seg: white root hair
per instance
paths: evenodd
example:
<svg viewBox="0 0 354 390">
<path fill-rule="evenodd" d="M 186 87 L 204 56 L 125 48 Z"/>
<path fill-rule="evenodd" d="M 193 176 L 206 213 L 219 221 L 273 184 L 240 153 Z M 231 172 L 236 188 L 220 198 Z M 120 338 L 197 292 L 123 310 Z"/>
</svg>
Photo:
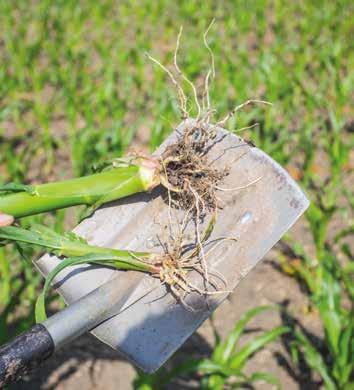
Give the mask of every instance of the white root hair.
<svg viewBox="0 0 354 390">
<path fill-rule="evenodd" d="M 236 113 L 236 112 L 240 110 L 246 106 L 252 104 L 258 104 L 273 105 L 270 102 L 261 100 L 254 99 L 250 99 L 237 106 L 231 111 L 221 120 L 219 122 L 218 121 L 216 125 L 221 127 L 225 125 Z"/>
<path fill-rule="evenodd" d="M 181 70 L 179 66 L 177 61 L 178 51 L 180 46 L 180 42 L 183 31 L 183 26 L 181 26 L 177 37 L 176 46 L 174 56 L 174 66 L 177 73 L 183 80 L 189 84 L 192 89 L 195 103 L 197 108 L 197 116 L 196 120 L 199 121 L 201 114 L 201 107 L 199 103 L 198 97 L 197 90 L 194 84 Z"/>
</svg>

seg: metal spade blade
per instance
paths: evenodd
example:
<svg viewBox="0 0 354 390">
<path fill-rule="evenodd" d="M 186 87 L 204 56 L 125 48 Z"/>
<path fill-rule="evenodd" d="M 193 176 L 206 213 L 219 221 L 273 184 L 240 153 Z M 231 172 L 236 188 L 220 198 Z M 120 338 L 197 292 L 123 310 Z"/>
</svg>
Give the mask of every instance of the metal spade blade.
<svg viewBox="0 0 354 390">
<path fill-rule="evenodd" d="M 242 139 L 218 127 L 207 159 L 219 168 L 229 167 L 230 173 L 220 185 L 225 191 L 217 191 L 222 205 L 206 252 L 212 248 L 212 242 L 221 237 L 234 237 L 238 241 L 225 241 L 215 247 L 207 258 L 210 276 L 222 290 L 233 290 L 237 285 L 294 223 L 308 207 L 309 202 L 303 193 L 286 171 L 261 150 L 248 144 Z M 172 355 L 226 297 L 228 293 L 205 296 L 195 293 L 186 296 L 186 303 L 195 309 L 190 311 L 169 294 L 159 280 L 143 274 L 138 279 L 135 272 L 116 271 L 102 267 L 79 266 L 64 270 L 56 280 L 59 292 L 69 305 L 114 277 L 118 284 L 136 277 L 136 283 L 124 306 L 118 314 L 99 325 L 91 332 L 100 340 L 123 353 L 129 360 L 147 372 L 154 372 Z M 101 208 L 90 218 L 83 221 L 74 231 L 96 245 L 135 250 L 162 251 L 159 242 L 171 241 L 171 230 L 176 232 L 181 214 L 172 210 L 172 219 L 177 226 L 169 226 L 168 205 L 161 195 L 162 189 L 156 189 L 153 193 L 134 196 Z M 45 276 L 61 261 L 55 257 L 47 255 L 35 263 Z M 157 153 L 161 153 L 167 145 L 175 140 L 192 121 L 181 124 L 159 149 Z M 203 281 L 200 275 L 192 272 L 189 279 L 203 288 Z M 87 306 L 87 316 L 92 308 Z M 191 233 L 194 226 L 188 226 Z"/>
</svg>

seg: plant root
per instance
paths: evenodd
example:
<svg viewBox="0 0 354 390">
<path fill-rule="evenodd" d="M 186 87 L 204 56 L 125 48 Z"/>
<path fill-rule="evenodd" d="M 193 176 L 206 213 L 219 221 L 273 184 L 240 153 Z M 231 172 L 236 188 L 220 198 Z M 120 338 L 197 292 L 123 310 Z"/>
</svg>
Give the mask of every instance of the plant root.
<svg viewBox="0 0 354 390">
<path fill-rule="evenodd" d="M 198 213 L 196 209 L 201 208 L 198 218 L 203 218 L 207 212 L 213 212 L 217 209 L 216 186 L 228 173 L 226 169 L 222 171 L 210 166 L 206 155 L 206 151 L 210 143 L 210 135 L 207 129 L 201 125 L 196 124 L 195 126 L 191 126 L 175 144 L 168 146 L 162 156 L 161 162 L 163 167 L 161 174 L 161 182 L 171 193 L 171 197 L 175 204 L 181 209 L 188 210 L 194 204 L 192 212 L 195 216 Z"/>
<path fill-rule="evenodd" d="M 258 182 L 261 178 L 254 180 L 245 186 L 233 188 L 223 188 L 218 184 L 229 174 L 229 166 L 222 169 L 214 167 L 214 161 L 208 161 L 207 154 L 215 142 L 215 128 L 224 126 L 238 111 L 251 104 L 259 104 L 272 105 L 264 100 L 251 99 L 238 105 L 221 120 L 212 125 L 211 120 L 216 111 L 212 108 L 209 90 L 211 81 L 215 79 L 215 61 L 213 52 L 207 41 L 207 35 L 213 24 L 213 19 L 203 35 L 204 46 L 209 53 L 211 63 L 204 79 L 201 104 L 199 100 L 198 91 L 193 83 L 183 72 L 177 60 L 183 28 L 181 27 L 178 34 L 173 59 L 173 71 L 148 54 L 148 58 L 165 72 L 175 88 L 177 94 L 182 120 L 187 121 L 190 117 L 192 106 L 189 102 L 189 97 L 182 87 L 186 84 L 192 93 L 192 99 L 196 113 L 195 120 L 188 125 L 175 143 L 167 146 L 160 159 L 159 177 L 161 183 L 167 190 L 167 195 L 170 236 L 169 242 L 162 245 L 165 252 L 158 264 L 159 271 L 156 275 L 162 283 L 168 286 L 173 296 L 188 309 L 193 310 L 185 301 L 185 296 L 193 292 L 203 295 L 223 294 L 231 292 L 220 288 L 216 282 L 209 279 L 213 272 L 209 272 L 206 257 L 222 242 L 226 240 L 234 240 L 234 238 L 223 238 L 205 254 L 204 246 L 215 224 L 216 217 L 220 202 L 216 192 L 242 190 Z M 195 231 L 194 250 L 186 256 L 183 240 L 185 227 L 190 220 L 194 221 Z M 184 210 L 184 217 L 177 235 L 173 234 L 173 226 L 172 209 Z M 204 288 L 200 288 L 189 281 L 187 275 L 192 269 L 202 276 L 204 283 Z M 212 215 L 211 231 L 207 233 L 207 239 L 201 234 L 200 227 L 207 215 Z M 227 286 L 225 277 L 218 273 L 217 277 Z M 259 124 L 255 124 L 239 129 L 239 131 L 253 128 Z M 214 291 L 209 291 L 210 285 Z"/>
<path fill-rule="evenodd" d="M 177 237 L 169 243 L 161 244 L 165 253 L 158 258 L 154 264 L 155 268 L 159 270 L 152 274 L 161 281 L 162 285 L 166 285 L 168 289 L 177 301 L 183 305 L 187 310 L 194 311 L 196 310 L 186 303 L 185 299 L 188 294 L 195 293 L 202 296 L 207 296 L 225 294 L 232 292 L 222 288 L 216 281 L 221 281 L 224 286 L 227 287 L 227 282 L 224 276 L 216 270 L 209 271 L 206 267 L 206 257 L 219 246 L 224 242 L 228 240 L 237 241 L 233 238 L 221 238 L 218 240 L 214 240 L 214 243 L 206 254 L 204 254 L 204 241 L 200 240 L 201 247 L 197 246 L 193 249 L 189 248 L 188 253 L 185 250 L 185 246 L 183 243 L 183 234 Z M 190 271 L 196 271 L 202 278 L 204 288 L 197 285 L 191 282 L 189 276 Z M 206 281 L 206 272 L 208 272 L 208 281 Z M 209 279 L 210 274 L 215 279 Z"/>
</svg>

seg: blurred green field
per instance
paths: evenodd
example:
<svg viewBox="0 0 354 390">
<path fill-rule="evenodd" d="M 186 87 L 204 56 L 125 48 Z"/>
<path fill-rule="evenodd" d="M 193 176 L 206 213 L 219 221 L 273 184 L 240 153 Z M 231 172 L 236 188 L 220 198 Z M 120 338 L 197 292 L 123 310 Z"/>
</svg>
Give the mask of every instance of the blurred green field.
<svg viewBox="0 0 354 390">
<path fill-rule="evenodd" d="M 233 130 L 258 122 L 259 126 L 243 134 L 282 164 L 300 181 L 314 203 L 307 215 L 309 240 L 314 244 L 315 254 L 304 254 L 298 243 L 290 242 L 300 266 L 286 256 L 289 265 L 283 270 L 307 286 L 309 296 L 322 297 L 323 272 L 321 262 L 330 253 L 337 259 L 331 275 L 339 293 L 329 310 L 336 311 L 339 297 L 352 304 L 352 290 L 349 273 L 342 273 L 342 269 L 352 268 L 352 249 L 348 243 L 348 237 L 353 231 L 353 159 L 350 155 L 353 139 L 354 120 L 352 98 L 354 82 L 353 27 L 353 4 L 349 0 L 323 1 L 236 0 L 212 1 L 88 1 L 59 0 L 25 1 L 0 0 L 0 182 L 16 181 L 28 183 L 58 179 L 86 174 L 94 163 L 124 154 L 129 147 L 153 151 L 179 122 L 178 102 L 173 88 L 163 72 L 148 61 L 144 53 L 148 52 L 166 64 L 171 64 L 179 26 L 184 25 L 179 62 L 187 75 L 200 87 L 211 61 L 201 38 L 213 17 L 217 20 L 209 35 L 209 42 L 215 57 L 216 79 L 211 89 L 212 104 L 217 110 L 216 118 L 221 118 L 232 108 L 248 99 L 263 99 L 273 103 L 272 108 L 254 107 L 245 109 L 229 122 L 228 129 Z M 0 342 L 4 341 L 33 324 L 33 305 L 42 282 L 29 261 L 34 255 L 28 248 L 0 247 Z M 60 231 L 73 227 L 80 213 L 61 211 L 54 215 L 25 218 L 21 224 L 28 226 L 34 222 L 45 222 Z M 330 344 L 330 356 L 335 356 Z"/>
</svg>

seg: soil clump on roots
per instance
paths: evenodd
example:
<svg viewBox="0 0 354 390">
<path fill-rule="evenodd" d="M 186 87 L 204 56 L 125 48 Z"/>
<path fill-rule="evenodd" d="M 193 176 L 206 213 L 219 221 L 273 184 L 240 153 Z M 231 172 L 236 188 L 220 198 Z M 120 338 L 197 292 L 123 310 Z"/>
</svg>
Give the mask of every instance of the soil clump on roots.
<svg viewBox="0 0 354 390">
<path fill-rule="evenodd" d="M 193 214 L 202 217 L 217 210 L 218 206 L 217 198 L 215 193 L 217 184 L 229 173 L 227 169 L 219 170 L 211 166 L 206 154 L 212 146 L 214 135 L 207 125 L 197 122 L 186 129 L 183 135 L 173 144 L 167 147 L 162 156 L 162 164 L 163 168 L 162 177 L 162 183 L 168 189 L 171 201 L 177 208 L 188 210 Z"/>
</svg>

